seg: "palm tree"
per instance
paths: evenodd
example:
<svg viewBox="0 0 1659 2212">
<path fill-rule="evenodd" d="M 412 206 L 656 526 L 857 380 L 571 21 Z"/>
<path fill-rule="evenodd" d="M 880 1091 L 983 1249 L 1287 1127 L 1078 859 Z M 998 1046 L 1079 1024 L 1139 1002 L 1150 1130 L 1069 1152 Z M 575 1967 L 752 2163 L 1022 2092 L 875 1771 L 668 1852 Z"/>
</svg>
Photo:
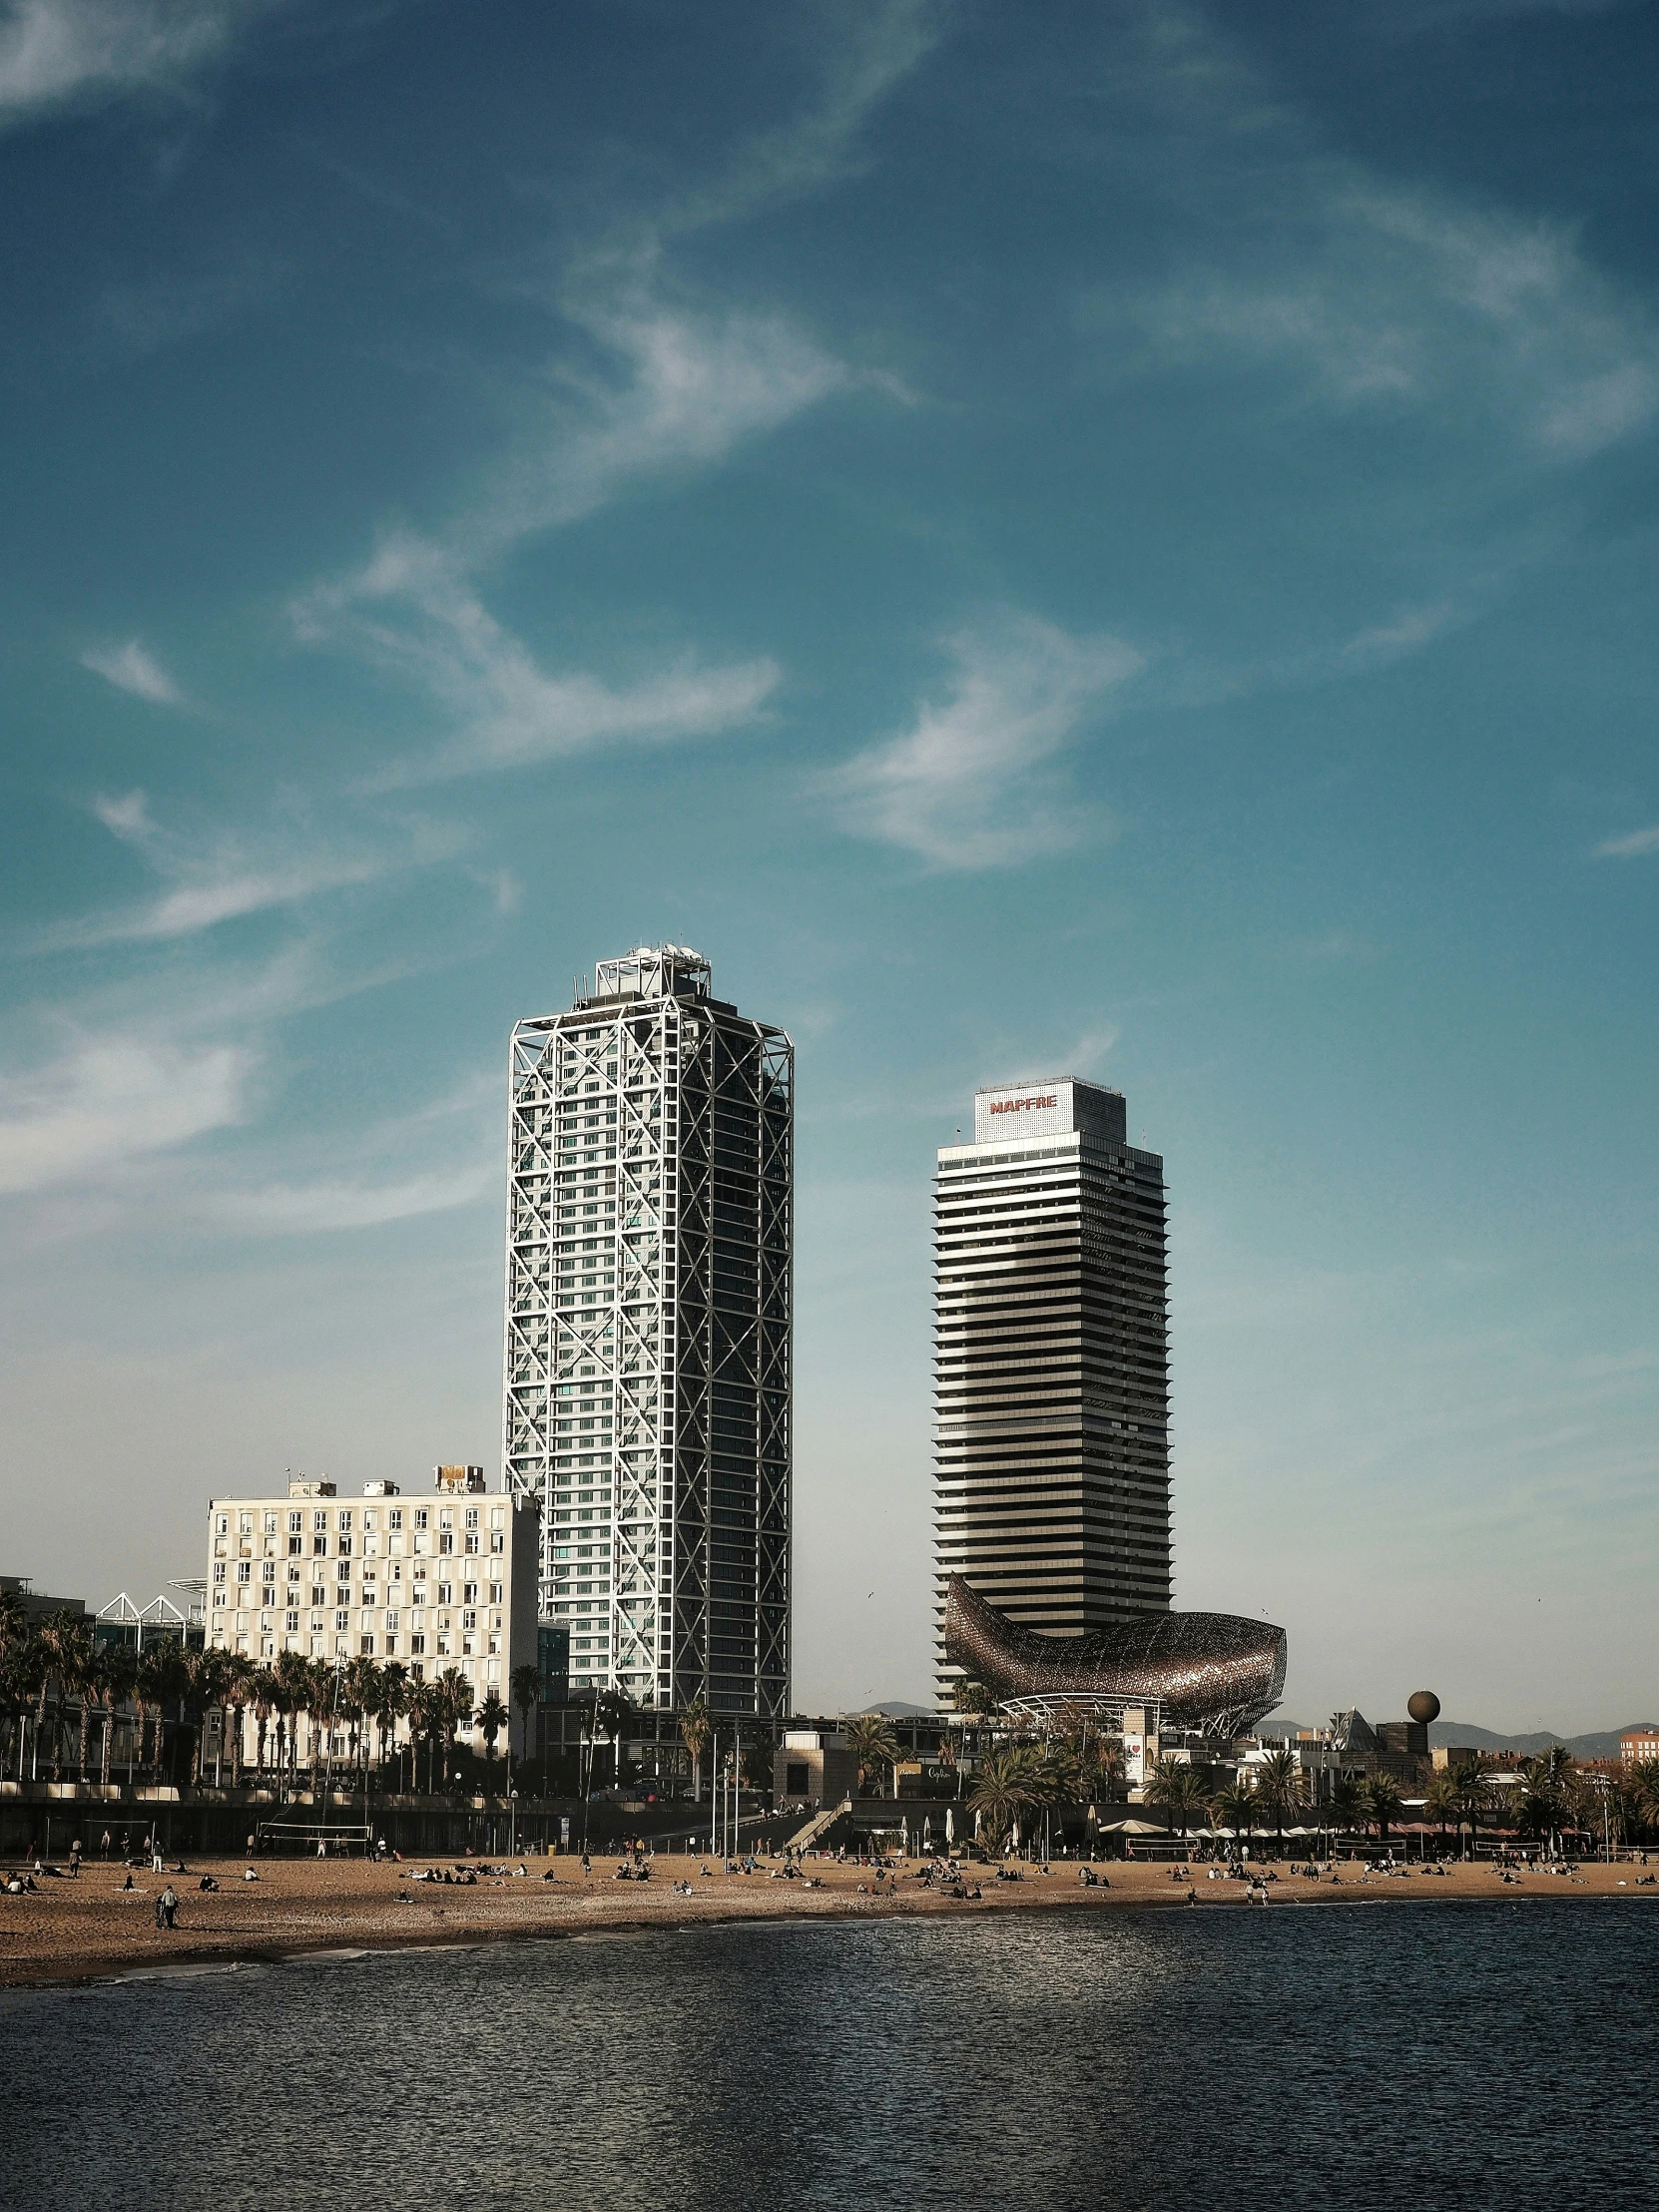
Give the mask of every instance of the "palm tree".
<svg viewBox="0 0 1659 2212">
<path fill-rule="evenodd" d="M 139 1761 L 141 1768 L 150 1764 L 155 1778 L 159 1782 L 165 1738 L 165 1711 L 177 1688 L 177 1650 L 172 1637 L 152 1638 L 141 1647 L 137 1655 L 133 1694 L 139 1717 Z M 146 1759 L 146 1738 L 154 1725 L 154 1759 Z"/>
<path fill-rule="evenodd" d="M 1165 1756 L 1156 1761 L 1146 1787 L 1145 1796 L 1148 1803 L 1163 1808 L 1184 1839 L 1193 1816 L 1203 1808 L 1205 1796 L 1203 1775 L 1192 1764 Z"/>
<path fill-rule="evenodd" d="M 458 1669 L 451 1666 L 440 1675 L 436 1687 L 439 1693 L 439 1715 L 443 1749 L 446 1761 L 458 1731 L 472 1723 L 474 1708 L 472 1689 Z"/>
<path fill-rule="evenodd" d="M 388 1736 L 395 1737 L 397 1720 L 409 1710 L 411 1683 L 406 1667 L 398 1660 L 389 1660 L 378 1670 L 373 1713 L 378 1735 L 378 1762 L 383 1790 Z"/>
<path fill-rule="evenodd" d="M 1332 1826 L 1349 1835 L 1361 1821 L 1364 1809 L 1360 1781 L 1350 1773 L 1337 1776 L 1331 1787 L 1329 1805 Z"/>
<path fill-rule="evenodd" d="M 1215 1827 L 1231 1831 L 1236 1841 L 1250 1834 L 1255 1827 L 1257 1810 L 1256 1794 L 1241 1781 L 1237 1779 L 1220 1790 L 1210 1803 L 1211 1820 Z"/>
<path fill-rule="evenodd" d="M 484 1738 L 487 1764 L 492 1763 L 495 1755 L 495 1742 L 502 1729 L 510 1720 L 508 1708 L 502 1701 L 497 1690 L 490 1688 L 487 1693 L 479 1710 L 478 1723 Z"/>
<path fill-rule="evenodd" d="M 1433 1773 L 1425 1789 L 1424 1800 L 1424 1816 L 1436 1822 L 1442 1842 L 1447 1828 L 1460 1821 L 1461 1800 L 1455 1773 L 1448 1769 L 1440 1769 Z"/>
<path fill-rule="evenodd" d="M 600 1693 L 596 1699 L 594 1711 L 596 1728 L 611 1738 L 613 1753 L 613 1783 L 621 1784 L 620 1742 L 623 1735 L 637 1722 L 637 1709 L 625 1691 L 612 1684 Z"/>
<path fill-rule="evenodd" d="M 233 1746 L 233 1788 L 240 1790 L 242 1786 L 245 1740 L 245 1716 L 252 1699 L 256 1670 L 248 1655 L 241 1653 L 227 1654 L 223 1692 L 227 1729 L 234 1727 Z"/>
<path fill-rule="evenodd" d="M 98 1700 L 103 1710 L 101 1757 L 101 1784 L 107 1791 L 111 1782 L 111 1768 L 117 1716 L 122 1706 L 131 1700 L 136 1682 L 137 1657 L 128 1645 L 120 1643 L 107 1647 L 97 1655 L 96 1680 Z"/>
<path fill-rule="evenodd" d="M 266 1746 L 271 1718 L 276 1708 L 278 1694 L 277 1685 L 270 1669 L 262 1666 L 254 1672 L 247 1685 L 248 1702 L 252 1705 L 256 1722 L 256 1787 L 264 1787 L 266 1767 Z"/>
<path fill-rule="evenodd" d="M 40 1677 L 37 1734 L 45 1729 L 49 1691 L 56 1689 L 52 1742 L 53 1782 L 62 1781 L 62 1713 L 67 1684 L 75 1672 L 85 1635 L 85 1616 L 60 1607 L 42 1621 L 37 1633 L 44 1664 Z"/>
<path fill-rule="evenodd" d="M 954 1684 L 952 1692 L 952 1709 L 958 1713 L 979 1716 L 993 1715 L 998 1708 L 994 1693 L 981 1681 L 970 1678 L 961 1678 Z"/>
<path fill-rule="evenodd" d="M 543 1678 L 539 1667 L 533 1664 L 523 1664 L 512 1670 L 509 1685 L 512 1701 L 519 1708 L 520 1719 L 521 1756 L 528 1756 L 529 1734 L 529 1716 L 540 1705 L 543 1688 Z M 509 1729 L 508 1752 L 511 1761 L 511 1737 Z"/>
<path fill-rule="evenodd" d="M 1027 1752 L 1011 1747 L 991 1753 L 980 1762 L 967 1802 L 978 1817 L 979 1825 L 991 1847 L 1001 1846 L 1021 1812 L 1033 1803 L 1031 1764 Z"/>
<path fill-rule="evenodd" d="M 1288 1749 L 1282 1749 L 1268 1755 L 1257 1767 L 1255 1789 L 1258 1800 L 1273 1818 L 1277 1852 L 1282 1855 L 1285 1821 L 1288 1812 L 1301 1801 L 1303 1789 L 1303 1773 L 1295 1754 Z"/>
<path fill-rule="evenodd" d="M 201 1784 L 207 1714 L 222 1703 L 227 1675 L 227 1655 L 220 1650 L 206 1649 L 185 1652 L 182 1662 L 187 1685 L 187 1697 L 196 1720 L 192 1758 L 191 1782 L 194 1787 Z"/>
<path fill-rule="evenodd" d="M 892 1770 L 896 1797 L 896 1767 L 900 1753 L 898 1739 L 887 1718 L 879 1713 L 867 1713 L 855 1716 L 842 1724 L 848 1747 L 856 1756 L 858 1763 L 858 1781 L 860 1789 L 867 1779 L 878 1776 L 883 1765 Z"/>
<path fill-rule="evenodd" d="M 701 1802 L 701 1765 L 712 1741 L 712 1723 L 705 1698 L 699 1693 L 686 1707 L 681 1720 L 681 1736 L 693 1763 L 694 1805 Z"/>
<path fill-rule="evenodd" d="M 1380 1846 L 1385 1845 L 1390 1822 L 1397 1818 L 1403 1803 L 1402 1794 L 1396 1780 L 1389 1774 L 1381 1771 L 1370 1776 L 1360 1787 L 1361 1806 L 1378 1828 Z"/>
</svg>

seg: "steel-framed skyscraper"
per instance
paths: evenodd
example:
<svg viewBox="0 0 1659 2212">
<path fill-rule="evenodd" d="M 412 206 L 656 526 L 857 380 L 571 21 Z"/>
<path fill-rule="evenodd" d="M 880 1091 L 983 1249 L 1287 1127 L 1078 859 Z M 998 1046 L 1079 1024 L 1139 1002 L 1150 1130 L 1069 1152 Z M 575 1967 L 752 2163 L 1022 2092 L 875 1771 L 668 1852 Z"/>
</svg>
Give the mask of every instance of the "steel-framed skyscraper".
<svg viewBox="0 0 1659 2212">
<path fill-rule="evenodd" d="M 1072 1078 L 977 1091 L 973 1143 L 940 1149 L 935 1190 L 935 1482 L 938 1613 L 942 1633 L 946 1578 L 954 1572 L 1021 1626 L 1065 1638 L 1171 1602 L 1165 1194 L 1161 1158 L 1128 1145 L 1123 1095 Z M 939 1683 L 946 1698 L 961 1670 L 946 1665 L 940 1643 Z"/>
<path fill-rule="evenodd" d="M 679 1709 L 701 1694 L 715 1712 L 782 1715 L 790 1705 L 793 1375 L 793 1044 L 786 1033 L 712 997 L 711 965 L 693 950 L 666 944 L 602 962 L 569 1011 L 518 1022 L 511 1036 L 504 1434 L 508 1481 L 543 1501 L 542 1611 L 570 1627 L 572 1687 L 620 1686 L 642 1705 Z"/>
</svg>

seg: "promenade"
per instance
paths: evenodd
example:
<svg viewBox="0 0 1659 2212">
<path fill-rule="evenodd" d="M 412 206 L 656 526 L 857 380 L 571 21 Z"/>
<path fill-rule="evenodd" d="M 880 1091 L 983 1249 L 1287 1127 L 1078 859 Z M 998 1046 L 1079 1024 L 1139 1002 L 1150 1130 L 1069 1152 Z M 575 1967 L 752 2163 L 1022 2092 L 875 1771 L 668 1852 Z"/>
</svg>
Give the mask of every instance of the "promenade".
<svg viewBox="0 0 1659 2212">
<path fill-rule="evenodd" d="M 877 1880 L 872 1869 L 809 1862 L 802 1880 L 768 1879 L 775 1862 L 750 1875 L 722 1873 L 711 1856 L 656 1857 L 650 1882 L 617 1882 L 614 1859 L 596 1860 L 587 1879 L 576 1859 L 526 1859 L 526 1875 L 482 1876 L 475 1883 L 429 1884 L 414 1879 L 423 1865 L 261 1859 L 257 1883 L 245 1880 L 246 1859 L 189 1861 L 186 1875 L 133 1870 L 130 1892 L 125 1868 L 93 1862 L 76 1879 L 43 1877 L 34 1894 L 0 1895 L 0 1987 L 95 1979 L 181 1967 L 280 1960 L 309 1952 L 457 1944 L 724 1921 L 1151 1909 L 1198 1911 L 1259 1910 L 1244 1882 L 1208 1879 L 1205 1867 L 1194 1868 L 1193 1906 L 1167 1866 L 1113 1865 L 1098 1870 L 1110 1887 L 1084 1888 L 1075 1863 L 1057 1861 L 1049 1875 L 1027 1867 L 1020 1882 L 999 1883 L 985 1867 L 967 1875 L 981 1897 L 963 1900 L 927 1887 L 909 1870 Z M 1659 1889 L 1638 1888 L 1638 1868 L 1585 1864 L 1574 1877 L 1531 1869 L 1506 1884 L 1489 1864 L 1370 1878 L 1360 1864 L 1343 1865 L 1340 1882 L 1310 1880 L 1279 1863 L 1267 1910 L 1548 1900 L 1659 1903 Z M 181 1905 L 172 1932 L 155 1927 L 157 1897 L 170 1881 Z M 211 1893 L 198 1888 L 204 1874 L 221 1885 Z"/>
</svg>

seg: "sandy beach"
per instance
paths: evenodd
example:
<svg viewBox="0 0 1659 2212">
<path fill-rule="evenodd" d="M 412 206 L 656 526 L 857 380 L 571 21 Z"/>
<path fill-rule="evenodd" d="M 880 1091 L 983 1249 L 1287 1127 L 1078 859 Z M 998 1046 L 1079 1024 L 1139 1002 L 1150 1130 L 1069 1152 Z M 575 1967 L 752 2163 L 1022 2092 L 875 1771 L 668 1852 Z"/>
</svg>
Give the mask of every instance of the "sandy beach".
<svg viewBox="0 0 1659 2212">
<path fill-rule="evenodd" d="M 124 1869 L 93 1862 L 75 1880 L 44 1878 L 36 1895 L 0 1895 L 0 1985 L 20 1986 L 107 1978 L 185 1965 L 277 1960 L 310 1951 L 451 1944 L 748 1920 L 1139 1909 L 1255 1910 L 1245 1885 L 1194 1869 L 1194 1906 L 1167 1866 L 1116 1865 L 1099 1869 L 1110 1887 L 1084 1888 L 1075 1864 L 1056 1862 L 1049 1875 L 1029 1868 L 1019 1883 L 999 1883 L 983 1869 L 973 1871 L 982 1897 L 964 1901 L 928 1888 L 910 1872 L 877 1880 L 872 1869 L 810 1863 L 801 1881 L 718 1872 L 715 1859 L 657 1857 L 650 1883 L 616 1881 L 614 1861 L 597 1862 L 586 1880 L 577 1860 L 526 1860 L 527 1875 L 488 1876 L 455 1886 L 414 1881 L 415 1865 L 263 1860 L 257 1883 L 245 1881 L 245 1860 L 191 1862 L 189 1875 L 168 1877 L 135 1871 L 129 1893 Z M 1659 1902 L 1659 1891 L 1636 1888 L 1638 1869 L 1585 1864 L 1574 1877 L 1530 1870 L 1506 1885 L 1489 1865 L 1369 1878 L 1359 1865 L 1343 1867 L 1340 1882 L 1310 1880 L 1279 1864 L 1267 1909 L 1548 1899 Z M 174 1931 L 156 1929 L 155 1900 L 170 1878 L 181 1902 Z M 222 1886 L 209 1894 L 197 1887 L 205 1873 Z"/>
</svg>

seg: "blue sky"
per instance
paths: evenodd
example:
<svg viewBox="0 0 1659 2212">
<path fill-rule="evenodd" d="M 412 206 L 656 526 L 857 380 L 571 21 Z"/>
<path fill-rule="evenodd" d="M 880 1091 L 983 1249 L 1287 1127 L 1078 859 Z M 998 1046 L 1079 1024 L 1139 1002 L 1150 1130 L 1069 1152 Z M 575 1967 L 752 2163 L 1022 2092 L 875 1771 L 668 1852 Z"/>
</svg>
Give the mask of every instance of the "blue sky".
<svg viewBox="0 0 1659 2212">
<path fill-rule="evenodd" d="M 800 1071 L 798 1693 L 807 1705 L 928 1694 L 928 1173 L 980 1082 L 1068 1071 L 1117 1083 L 1171 1182 L 1178 1603 L 1267 1614 L 1291 1631 L 1290 1717 L 1397 1709 L 1425 1681 L 1455 1718 L 1571 1731 L 1659 1711 L 1654 974 L 1659 858 L 1654 600 L 1659 318 L 1652 254 L 1659 32 L 1645 9 L 1495 0 L 1390 7 L 860 5 L 309 5 L 281 0 L 20 0 L 0 9 L 0 1386 L 5 1568 L 100 1599 L 196 1570 L 202 1500 L 303 1466 L 354 1484 L 465 1455 L 498 1464 L 504 1041 L 600 956 L 665 935 L 708 953 L 720 991 L 795 1033 Z"/>
</svg>

